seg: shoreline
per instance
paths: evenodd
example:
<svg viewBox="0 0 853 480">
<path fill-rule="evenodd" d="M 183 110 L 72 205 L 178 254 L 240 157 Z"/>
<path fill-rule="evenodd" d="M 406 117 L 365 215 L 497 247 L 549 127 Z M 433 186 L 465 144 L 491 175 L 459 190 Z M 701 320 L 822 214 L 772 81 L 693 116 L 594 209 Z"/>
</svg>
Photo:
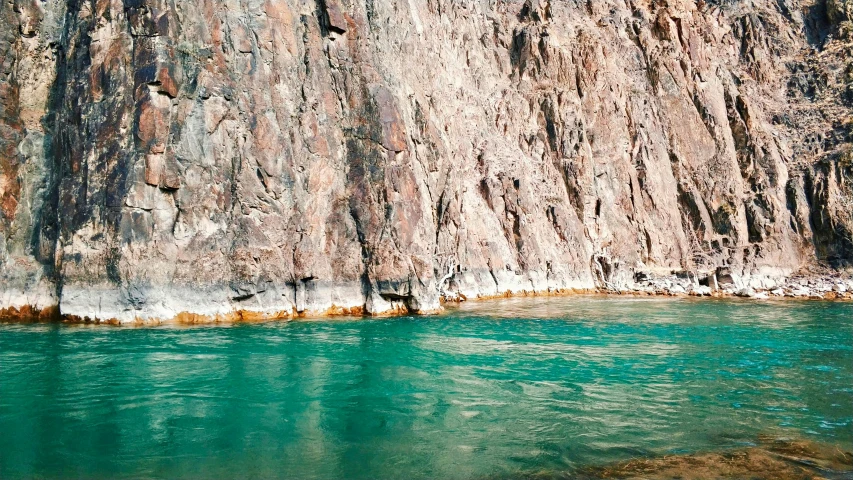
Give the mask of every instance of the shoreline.
<svg viewBox="0 0 853 480">
<path fill-rule="evenodd" d="M 203 313 L 184 311 L 160 318 L 137 318 L 131 321 L 61 313 L 59 304 L 40 308 L 28 305 L 0 308 L 0 324 L 55 323 L 59 324 L 128 326 L 197 325 L 234 324 L 350 317 L 369 318 L 388 318 L 412 315 L 422 316 L 439 315 L 447 311 L 447 307 L 473 301 L 486 301 L 515 298 L 590 296 L 609 298 L 656 298 L 739 299 L 759 301 L 775 300 L 780 301 L 853 301 L 853 275 L 796 275 L 779 282 L 772 282 L 769 287 L 757 287 L 729 278 L 720 279 L 716 274 L 709 282 L 715 286 L 703 285 L 704 281 L 696 276 L 675 274 L 644 278 L 622 287 L 584 289 L 580 288 L 552 289 L 541 291 L 507 291 L 501 294 L 467 296 L 458 291 L 441 299 L 441 310 L 416 313 L 401 305 L 384 312 L 370 314 L 365 306 L 342 307 L 333 305 L 323 310 L 289 311 L 285 309 L 270 309 L 263 311 L 243 309 L 213 313 Z"/>
</svg>

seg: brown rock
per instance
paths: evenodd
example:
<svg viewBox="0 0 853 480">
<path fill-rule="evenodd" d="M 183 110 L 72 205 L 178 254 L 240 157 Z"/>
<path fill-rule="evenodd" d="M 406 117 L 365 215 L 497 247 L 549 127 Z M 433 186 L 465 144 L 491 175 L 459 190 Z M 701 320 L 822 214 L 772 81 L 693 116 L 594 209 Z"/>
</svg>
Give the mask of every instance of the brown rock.
<svg viewBox="0 0 853 480">
<path fill-rule="evenodd" d="M 158 186 L 160 183 L 164 168 L 164 156 L 160 153 L 155 154 L 150 154 L 145 156 L 145 182 L 150 185 Z"/>
<path fill-rule="evenodd" d="M 77 317 L 131 321 L 175 318 L 265 318 L 286 313 L 433 311 L 441 288 L 450 299 L 564 291 L 626 291 L 638 272 L 718 272 L 717 280 L 762 285 L 806 265 L 849 266 L 853 260 L 853 159 L 849 0 L 828 0 L 825 13 L 810 0 L 787 0 L 787 15 L 774 0 L 735 2 L 554 2 L 545 0 L 482 2 L 379 0 L 370 3 L 323 0 L 316 12 L 293 0 L 260 1 L 248 11 L 218 8 L 214 2 L 131 1 L 118 13 L 111 2 L 100 0 L 85 8 L 67 9 L 67 2 L 0 2 L 0 88 L 0 298 L 16 308 L 28 301 L 27 289 L 38 284 L 37 309 L 52 301 Z"/>
<path fill-rule="evenodd" d="M 379 111 L 379 120 L 382 126 L 382 145 L 387 149 L 394 152 L 401 152 L 407 149 L 405 126 L 401 118 L 394 98 L 392 92 L 383 86 L 378 85 L 371 88 L 374 100 Z"/>
<path fill-rule="evenodd" d="M 326 18 L 330 29 L 342 33 L 347 32 L 348 24 L 345 17 L 344 11 L 338 0 L 323 0 L 325 8 Z"/>
</svg>

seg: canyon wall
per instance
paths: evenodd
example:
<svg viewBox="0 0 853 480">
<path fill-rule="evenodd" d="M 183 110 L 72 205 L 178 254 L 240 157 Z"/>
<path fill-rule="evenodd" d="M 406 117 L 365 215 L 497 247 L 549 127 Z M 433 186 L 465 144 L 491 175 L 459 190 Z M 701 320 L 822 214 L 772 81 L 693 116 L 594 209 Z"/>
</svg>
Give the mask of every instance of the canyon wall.
<svg viewBox="0 0 853 480">
<path fill-rule="evenodd" d="M 510 293 L 579 290 L 629 285 L 637 274 L 727 267 L 745 282 L 771 282 L 809 265 L 850 266 L 853 252 L 853 0 L 233 0 L 10 0 L 0 3 L 0 302 L 5 316 L 62 314 L 70 317 L 122 321 L 280 318 L 297 314 L 427 312 L 439 310 L 441 291 L 473 297 Z"/>
</svg>

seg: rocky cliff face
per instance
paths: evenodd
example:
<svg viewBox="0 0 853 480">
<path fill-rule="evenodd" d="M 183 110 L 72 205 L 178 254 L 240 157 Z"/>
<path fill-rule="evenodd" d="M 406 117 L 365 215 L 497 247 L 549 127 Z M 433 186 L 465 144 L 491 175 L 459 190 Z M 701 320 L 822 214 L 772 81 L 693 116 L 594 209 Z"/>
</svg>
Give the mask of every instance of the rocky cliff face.
<svg viewBox="0 0 853 480">
<path fill-rule="evenodd" d="M 767 282 L 810 264 L 850 265 L 853 257 L 853 2 L 846 0 L 218 0 L 11 0 L 0 3 L 0 303 L 8 314 L 47 312 L 58 305 L 65 315 L 116 320 L 263 318 L 305 313 L 427 311 L 438 310 L 441 288 L 469 297 L 628 285 L 636 273 L 726 266 L 747 282 Z"/>
</svg>

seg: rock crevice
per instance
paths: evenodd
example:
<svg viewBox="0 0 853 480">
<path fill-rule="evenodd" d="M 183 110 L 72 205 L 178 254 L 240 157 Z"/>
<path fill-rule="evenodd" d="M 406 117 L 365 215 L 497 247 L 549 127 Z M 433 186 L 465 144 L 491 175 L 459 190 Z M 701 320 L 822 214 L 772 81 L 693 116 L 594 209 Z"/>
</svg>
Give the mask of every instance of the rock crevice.
<svg viewBox="0 0 853 480">
<path fill-rule="evenodd" d="M 713 272 L 722 267 L 742 279 L 782 279 L 808 266 L 850 267 L 853 260 L 853 5 L 849 0 L 662 1 L 610 0 L 592 2 L 412 0 L 295 0 L 170 2 L 166 0 L 18 1 L 0 3 L 0 310 L 118 321 L 254 319 L 308 314 L 434 312 L 442 299 L 621 288 L 643 276 L 675 271 Z"/>
</svg>

